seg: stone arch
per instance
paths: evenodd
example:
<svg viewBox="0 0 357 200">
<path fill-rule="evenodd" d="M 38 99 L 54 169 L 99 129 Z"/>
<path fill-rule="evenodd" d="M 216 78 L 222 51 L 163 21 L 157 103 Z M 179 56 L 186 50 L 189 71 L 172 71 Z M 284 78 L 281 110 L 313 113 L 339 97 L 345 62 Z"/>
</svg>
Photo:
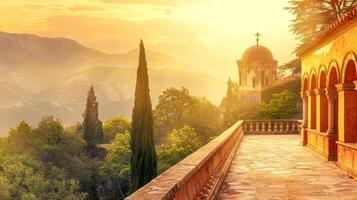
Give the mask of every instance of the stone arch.
<svg viewBox="0 0 357 200">
<path fill-rule="evenodd" d="M 310 84 L 308 73 L 304 73 L 303 77 L 302 75 L 301 83 L 301 87 L 303 92 L 307 92 L 305 91 L 309 90 L 309 82 Z"/>
<path fill-rule="evenodd" d="M 308 79 L 304 79 L 303 81 L 303 85 L 302 86 L 303 92 L 306 92 L 307 91 L 309 87 L 309 83 Z"/>
<path fill-rule="evenodd" d="M 336 60 L 331 60 L 328 67 L 327 76 L 327 83 L 333 83 L 337 84 L 341 82 L 340 68 Z M 330 81 L 330 74 L 331 75 L 333 75 L 333 77 L 331 77 L 332 78 L 334 79 L 332 81 Z M 332 87 L 330 86 L 332 85 L 328 84 L 329 87 Z M 335 79 L 337 78 L 337 83 Z M 335 84 L 334 87 L 335 89 Z"/>
<path fill-rule="evenodd" d="M 331 67 L 327 75 L 327 85 L 329 88 L 333 88 L 336 89 L 336 83 L 337 85 L 340 81 L 339 79 L 338 68 L 336 67 Z"/>
<path fill-rule="evenodd" d="M 310 129 L 316 129 L 316 95 L 314 94 L 314 90 L 317 89 L 317 79 L 315 71 L 312 71 L 310 77 L 311 77 L 310 82 L 310 87 L 309 112 L 310 113 L 309 120 L 310 125 L 309 126 Z"/>
<path fill-rule="evenodd" d="M 253 88 L 255 87 L 256 79 L 256 74 L 254 70 L 250 70 L 247 74 L 247 86 Z"/>
<path fill-rule="evenodd" d="M 321 132 L 326 132 L 328 128 L 328 100 L 325 92 L 326 90 L 326 69 L 322 65 L 319 71 L 318 83 L 318 87 L 316 99 L 316 107 L 317 105 L 316 112 L 317 130 Z"/>
<path fill-rule="evenodd" d="M 331 98 L 330 103 L 332 103 L 333 107 L 329 114 L 333 116 L 331 116 L 333 119 L 333 126 L 330 126 L 331 131 L 329 132 L 338 134 L 338 101 L 339 101 L 337 93 L 336 85 L 339 83 L 340 83 L 340 77 L 338 69 L 337 62 L 330 64 L 329 69 L 327 76 L 327 86 L 329 89 L 329 98 Z M 337 149 L 337 145 L 333 145 L 333 149 Z"/>
<path fill-rule="evenodd" d="M 338 91 L 339 97 L 341 97 L 340 101 L 344 102 L 339 104 L 339 116 L 341 123 L 339 129 L 340 130 L 339 134 L 339 140 L 344 142 L 351 143 L 355 143 L 357 140 L 357 133 L 354 131 L 357 130 L 357 92 L 355 89 L 354 81 L 357 81 L 356 58 L 355 52 L 349 52 L 345 57 L 343 62 L 342 69 L 342 77 L 341 82 L 343 83 L 338 87 Z"/>
<path fill-rule="evenodd" d="M 310 83 L 309 89 L 312 90 L 313 90 L 317 88 L 317 77 L 316 79 L 317 74 L 315 69 L 313 69 L 312 71 L 311 69 L 310 76 L 310 81 L 309 85 Z"/>
<path fill-rule="evenodd" d="M 344 83 L 352 83 L 354 79 L 355 81 L 357 78 L 356 67 L 356 63 L 357 59 L 356 58 L 356 54 L 353 52 L 348 52 L 344 58 L 342 66 L 342 75 L 341 82 Z"/>
<path fill-rule="evenodd" d="M 320 88 L 326 88 L 326 69 L 325 65 L 321 65 L 319 68 L 318 76 L 318 80 L 317 87 Z"/>
</svg>

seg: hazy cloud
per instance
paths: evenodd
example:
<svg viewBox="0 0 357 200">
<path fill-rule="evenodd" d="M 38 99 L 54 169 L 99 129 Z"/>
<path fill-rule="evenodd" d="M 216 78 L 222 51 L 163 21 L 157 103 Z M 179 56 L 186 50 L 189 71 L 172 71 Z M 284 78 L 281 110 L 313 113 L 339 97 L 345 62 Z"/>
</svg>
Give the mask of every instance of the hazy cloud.
<svg viewBox="0 0 357 200">
<path fill-rule="evenodd" d="M 162 5 L 173 6 L 180 5 L 198 3 L 204 2 L 207 0 L 198 0 L 194 2 L 191 0 L 101 0 L 101 2 L 108 3 L 113 3 L 132 4 L 145 4 Z"/>
<path fill-rule="evenodd" d="M 78 5 L 74 5 L 67 8 L 71 11 L 75 11 L 73 12 L 78 11 L 105 11 L 106 9 L 96 6 L 79 5 Z"/>
<path fill-rule="evenodd" d="M 50 10 L 56 11 L 65 10 L 67 7 L 65 5 L 59 4 L 25 4 L 24 7 L 29 10 L 35 11 L 39 10 L 43 11 Z"/>
<path fill-rule="evenodd" d="M 46 7 L 46 5 L 40 4 L 27 4 L 23 6 L 28 9 L 33 10 L 41 9 Z"/>
</svg>

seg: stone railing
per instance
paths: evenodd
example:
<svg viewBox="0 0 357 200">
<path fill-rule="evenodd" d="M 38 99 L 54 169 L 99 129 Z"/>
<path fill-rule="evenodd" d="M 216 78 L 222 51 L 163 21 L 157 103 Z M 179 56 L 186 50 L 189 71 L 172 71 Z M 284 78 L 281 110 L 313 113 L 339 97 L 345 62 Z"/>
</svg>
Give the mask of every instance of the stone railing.
<svg viewBox="0 0 357 200">
<path fill-rule="evenodd" d="M 175 199 L 180 200 L 205 199 L 212 200 L 217 198 L 222 182 L 228 171 L 234 155 L 239 146 L 244 134 L 299 134 L 301 121 L 296 120 L 250 120 L 246 121 L 239 121 L 209 143 L 198 150 L 154 179 L 126 199 L 131 200 L 147 200 L 151 199 L 160 200 L 168 200 Z"/>
<path fill-rule="evenodd" d="M 263 134 L 261 135 L 268 134 L 298 134 L 300 133 L 300 129 L 301 121 L 297 120 L 290 120 L 281 119 L 277 120 L 245 120 L 243 124 L 243 129 L 245 134 Z"/>
<path fill-rule="evenodd" d="M 198 150 L 154 179 L 126 199 L 131 200 L 145 200 L 143 199 L 158 200 L 162 199 L 165 200 L 178 199 L 182 200 L 201 199 L 215 199 L 220 190 L 221 184 L 229 168 L 234 155 L 239 146 L 243 136 L 243 121 L 239 121 L 209 143 Z"/>
</svg>

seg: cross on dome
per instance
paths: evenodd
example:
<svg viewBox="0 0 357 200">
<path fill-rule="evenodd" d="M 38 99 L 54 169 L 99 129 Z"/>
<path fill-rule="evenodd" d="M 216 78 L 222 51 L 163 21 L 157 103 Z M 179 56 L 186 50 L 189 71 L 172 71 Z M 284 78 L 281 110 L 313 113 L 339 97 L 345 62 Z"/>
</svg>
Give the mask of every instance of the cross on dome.
<svg viewBox="0 0 357 200">
<path fill-rule="evenodd" d="M 257 47 L 259 44 L 259 38 L 261 35 L 258 31 L 255 35 L 256 37 Z"/>
</svg>

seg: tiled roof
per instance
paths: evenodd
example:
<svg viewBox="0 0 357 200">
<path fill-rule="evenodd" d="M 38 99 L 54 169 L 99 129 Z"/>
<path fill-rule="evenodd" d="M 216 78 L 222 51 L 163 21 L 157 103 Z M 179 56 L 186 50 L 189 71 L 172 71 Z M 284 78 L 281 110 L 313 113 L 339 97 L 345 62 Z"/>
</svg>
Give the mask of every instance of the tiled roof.
<svg viewBox="0 0 357 200">
<path fill-rule="evenodd" d="M 340 30 L 346 27 L 354 21 L 357 20 L 357 6 L 356 6 L 349 12 L 342 16 L 342 17 L 331 24 L 325 29 L 320 32 L 308 42 L 303 45 L 299 48 L 298 47 L 297 56 L 300 56 L 306 52 L 320 43 L 326 40 L 327 38 L 335 33 Z"/>
</svg>

